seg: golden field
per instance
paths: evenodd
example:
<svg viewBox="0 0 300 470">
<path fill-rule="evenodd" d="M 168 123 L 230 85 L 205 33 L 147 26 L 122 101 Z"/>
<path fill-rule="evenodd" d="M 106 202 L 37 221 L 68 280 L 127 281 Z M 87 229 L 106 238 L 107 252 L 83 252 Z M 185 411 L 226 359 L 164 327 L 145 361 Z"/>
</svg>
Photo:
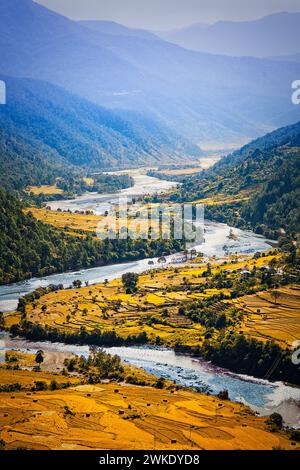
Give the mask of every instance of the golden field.
<svg viewBox="0 0 300 470">
<path fill-rule="evenodd" d="M 32 193 L 35 195 L 39 195 L 41 194 L 47 196 L 64 194 L 64 191 L 56 186 L 57 185 L 43 185 L 39 186 L 32 186 L 28 188 L 27 187 L 27 192 Z"/>
<path fill-rule="evenodd" d="M 166 169 L 165 169 L 155 172 L 158 174 L 170 176 L 184 176 L 196 174 L 202 171 L 202 167 L 200 165 L 196 166 L 195 164 L 195 167 L 189 168 Z"/>
<path fill-rule="evenodd" d="M 246 296 L 235 300 L 234 303 L 244 314 L 244 318 L 241 327 L 245 335 L 255 338 L 261 341 L 274 340 L 283 347 L 290 346 L 300 338 L 300 313 L 299 309 L 300 303 L 300 288 L 297 284 L 292 286 L 287 286 L 276 289 L 278 298 L 274 298 L 270 291 L 260 292 L 254 295 Z"/>
<path fill-rule="evenodd" d="M 158 341 L 171 348 L 177 343 L 189 346 L 197 346 L 202 342 L 205 328 L 179 313 L 178 307 L 200 299 L 208 299 L 221 293 L 226 297 L 224 301 L 216 301 L 215 308 L 226 311 L 236 307 L 243 315 L 242 323 L 237 321 L 235 327 L 238 331 L 242 330 L 246 336 L 254 336 L 260 340 L 273 339 L 280 344 L 291 344 L 300 331 L 300 322 L 297 307 L 299 303 L 299 288 L 291 286 L 279 289 L 282 293 L 277 300 L 277 305 L 270 298 L 270 293 L 260 292 L 253 296 L 243 296 L 234 300 L 230 299 L 231 289 L 202 289 L 206 279 L 203 274 L 207 268 L 206 264 L 193 261 L 193 263 L 175 268 L 171 267 L 149 271 L 139 277 L 138 290 L 135 294 L 126 294 L 120 279 L 101 284 L 49 293 L 26 307 L 27 320 L 66 331 L 78 331 L 83 326 L 88 331 L 98 328 L 103 332 L 115 330 L 118 335 L 124 338 L 145 332 L 152 343 Z M 271 255 L 255 259 L 244 259 L 238 262 L 224 263 L 212 261 L 212 274 L 219 273 L 230 268 L 229 279 L 235 276 L 237 271 L 246 267 L 250 269 L 262 266 L 274 259 L 279 259 L 280 255 Z M 8 327 L 21 321 L 19 312 L 5 315 L 5 326 Z"/>
<path fill-rule="evenodd" d="M 77 385 L 81 383 L 82 379 L 78 377 L 66 377 L 62 375 L 57 373 L 40 371 L 41 372 L 34 372 L 28 369 L 13 370 L 2 368 L 0 368 L 0 382 L 2 386 L 5 385 L 5 386 L 14 384 L 18 383 L 21 385 L 22 389 L 30 391 L 37 381 L 43 381 L 49 386 L 52 380 L 55 380 L 59 386 L 66 384 Z M 1 392 L 0 397 L 0 403 L 4 395 Z M 14 396 L 15 392 L 9 395 Z"/>
<path fill-rule="evenodd" d="M 222 205 L 238 203 L 244 202 L 249 200 L 251 195 L 255 191 L 251 190 L 242 190 L 237 194 L 233 195 L 225 194 L 219 194 L 211 196 L 209 196 L 204 199 L 200 199 L 193 202 L 195 204 L 202 204 L 208 206 L 222 206 Z"/>
<path fill-rule="evenodd" d="M 80 385 L 61 390 L 28 393 L 22 391 L 13 393 L 1 393 L 0 410 L 0 437 L 5 443 L 5 449 L 72 450 L 92 450 L 177 449 L 237 450 L 235 449 L 264 450 L 275 448 L 287 449 L 297 449 L 294 443 L 288 440 L 284 433 L 271 433 L 266 429 L 265 418 L 256 416 L 243 405 L 187 391 L 173 391 L 116 384 L 100 384 L 98 385 Z"/>
<path fill-rule="evenodd" d="M 109 228 L 115 227 L 116 230 L 126 229 L 131 234 L 139 234 L 148 236 L 148 232 L 151 227 L 152 234 L 159 233 L 159 222 L 155 220 L 149 220 L 145 217 L 136 218 L 133 216 L 128 216 L 128 218 L 121 217 L 117 219 L 111 215 L 105 216 L 101 216 L 90 214 L 86 214 L 48 210 L 45 208 L 29 208 L 24 211 L 27 213 L 31 212 L 37 220 L 63 230 L 70 234 L 77 235 L 77 233 L 87 233 L 96 236 L 96 232 L 103 234 L 105 234 Z"/>
</svg>

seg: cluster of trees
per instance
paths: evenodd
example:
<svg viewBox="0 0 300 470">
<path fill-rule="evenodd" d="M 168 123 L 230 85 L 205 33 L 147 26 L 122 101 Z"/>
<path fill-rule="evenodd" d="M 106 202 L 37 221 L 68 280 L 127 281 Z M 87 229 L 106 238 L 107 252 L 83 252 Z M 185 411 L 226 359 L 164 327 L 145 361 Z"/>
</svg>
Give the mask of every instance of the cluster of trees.
<svg viewBox="0 0 300 470">
<path fill-rule="evenodd" d="M 128 188 L 133 186 L 134 182 L 133 178 L 126 174 L 117 175 L 101 174 L 96 174 L 91 177 L 93 184 L 88 184 L 85 178 L 73 177 L 68 177 L 60 178 L 57 182 L 57 187 L 61 189 L 67 193 L 76 194 L 81 194 L 85 192 L 89 192 L 108 193 L 116 192 L 120 190 Z"/>
<path fill-rule="evenodd" d="M 68 371 L 69 372 L 76 372 L 84 375 L 88 377 L 89 383 L 99 383 L 103 379 L 110 379 L 119 380 L 124 378 L 124 368 L 118 355 L 111 355 L 100 349 L 92 348 L 90 354 L 87 359 L 84 356 L 65 359 L 64 364 Z"/>
<path fill-rule="evenodd" d="M 71 165 L 58 158 L 54 159 L 46 157 L 39 147 L 34 145 L 34 143 L 29 144 L 25 139 L 18 138 L 14 135 L 3 131 L 0 126 L 0 188 L 9 191 L 20 191 L 27 187 L 42 184 L 53 184 L 56 178 L 68 174 L 71 170 Z"/>
<path fill-rule="evenodd" d="M 107 331 L 102 331 L 98 329 L 95 329 L 89 332 L 82 326 L 78 332 L 65 332 L 58 329 L 47 326 L 44 327 L 38 324 L 24 320 L 18 324 L 13 325 L 10 329 L 10 333 L 15 336 L 22 336 L 33 341 L 44 341 L 59 342 L 67 344 L 73 344 L 97 346 L 103 347 L 106 346 L 119 346 L 140 345 L 147 344 L 148 340 L 147 334 L 144 332 L 124 338 L 118 335 L 115 330 Z"/>
<path fill-rule="evenodd" d="M 129 272 L 122 275 L 122 282 L 127 294 L 131 294 L 137 291 L 137 285 L 139 277 L 138 274 Z"/>
<path fill-rule="evenodd" d="M 292 351 L 287 348 L 285 350 L 280 348 L 274 341 L 269 341 L 265 343 L 252 339 L 248 339 L 242 333 L 235 332 L 231 329 L 221 329 L 216 336 L 206 338 L 202 344 L 197 347 L 192 348 L 178 343 L 175 347 L 175 351 L 192 354 L 210 361 L 214 364 L 240 374 L 244 374 L 276 381 L 283 381 L 294 384 L 300 385 L 299 367 L 291 362 Z"/>
<path fill-rule="evenodd" d="M 0 190 L 0 228 L 1 232 L 0 243 L 0 284 L 15 282 L 34 276 L 43 276 L 55 273 L 103 265 L 115 262 L 124 262 L 141 258 L 161 256 L 182 250 L 183 242 L 175 239 L 165 240 L 161 239 L 157 240 L 96 240 L 91 236 L 79 237 L 67 235 L 62 231 L 38 221 L 30 214 L 24 214 L 21 203 L 12 196 Z"/>
<path fill-rule="evenodd" d="M 228 320 L 224 312 L 218 312 L 213 306 L 216 300 L 213 300 L 209 302 L 194 302 L 185 307 L 180 307 L 178 313 L 185 316 L 189 318 L 194 322 L 199 323 L 208 329 L 214 328 L 219 329 L 225 328 L 228 324 Z M 212 307 L 209 306 L 210 303 Z"/>
<path fill-rule="evenodd" d="M 278 380 L 300 385 L 300 379 L 298 367 L 292 363 L 291 358 L 292 352 L 288 349 L 283 350 L 274 341 L 269 341 L 265 343 L 252 339 L 247 339 L 244 335 L 230 331 L 221 330 L 217 336 L 210 340 L 206 339 L 201 347 L 199 351 L 201 356 L 220 366 L 231 370 L 238 373 L 250 375 L 261 378 L 266 378 L 272 380 Z"/>
</svg>

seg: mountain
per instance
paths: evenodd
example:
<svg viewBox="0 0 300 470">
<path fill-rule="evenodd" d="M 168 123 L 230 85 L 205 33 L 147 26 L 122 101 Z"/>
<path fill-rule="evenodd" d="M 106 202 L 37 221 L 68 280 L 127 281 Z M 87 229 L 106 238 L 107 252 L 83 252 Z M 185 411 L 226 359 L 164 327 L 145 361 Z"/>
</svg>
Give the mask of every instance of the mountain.
<svg viewBox="0 0 300 470">
<path fill-rule="evenodd" d="M 85 265 L 92 266 L 103 261 L 103 255 L 99 241 L 94 240 L 68 236 L 48 225 L 41 223 L 29 214 L 24 214 L 20 203 L 13 197 L 0 189 L 0 227 L 1 231 L 0 244 L 0 285 L 6 283 L 22 280 L 32 276 L 40 276 L 77 268 Z"/>
<path fill-rule="evenodd" d="M 159 32 L 156 34 L 164 39 L 189 49 L 216 54 L 222 54 L 232 56 L 252 56 L 261 57 L 290 55 L 299 53 L 300 47 L 300 31 L 299 27 L 300 21 L 300 13 L 291 13 L 283 12 L 270 15 L 257 20 L 240 22 L 221 21 L 211 25 L 196 24 L 175 31 Z"/>
<path fill-rule="evenodd" d="M 126 116 L 121 116 L 76 96 L 56 86 L 38 80 L 4 77 L 7 87 L 7 104 L 0 107 L 0 158 L 2 187 L 10 186 L 13 177 L 15 190 L 19 188 L 29 176 L 31 185 L 34 173 L 41 182 L 47 181 L 53 177 L 55 169 L 60 173 L 71 166 L 86 166 L 98 169 L 127 166 L 153 164 L 161 159 L 172 162 L 184 159 L 186 155 L 198 157 L 202 154 L 197 147 L 190 144 L 160 123 L 145 117 L 139 117 L 134 114 L 130 116 L 130 121 L 126 120 Z M 21 170 L 19 179 L 17 176 L 19 164 L 23 158 Z M 29 171 L 25 171 L 24 166 L 30 162 Z M 38 168 L 32 171 L 32 164 Z"/>
<path fill-rule="evenodd" d="M 10 191 L 14 190 L 19 191 L 31 185 L 50 184 L 54 183 L 56 178 L 67 175 L 74 174 L 74 168 L 61 159 L 52 151 L 45 152 L 40 147 L 39 142 L 35 143 L 29 144 L 27 140 L 22 138 L 15 132 L 8 132 L 0 128 L 0 188 Z"/>
<path fill-rule="evenodd" d="M 233 225 L 252 229 L 271 238 L 277 238 L 280 229 L 284 229 L 288 234 L 300 234 L 300 228 L 299 214 L 300 208 L 300 122 L 293 125 L 279 129 L 245 146 L 222 160 L 211 169 L 194 178 L 185 182 L 180 191 L 179 198 L 193 200 L 210 197 L 218 194 L 235 195 L 244 194 L 250 196 L 243 201 L 235 203 L 211 206 L 206 206 L 206 217 Z"/>
<path fill-rule="evenodd" d="M 297 54 L 281 56 L 278 56 L 273 59 L 277 60 L 293 62 L 300 62 L 300 53 Z"/>
<path fill-rule="evenodd" d="M 180 240 L 131 240 L 129 244 L 128 240 L 100 240 L 88 233 L 81 233 L 71 235 L 50 225 L 40 222 L 30 213 L 24 213 L 22 204 L 10 194 L 0 189 L 0 285 L 19 281 L 33 277 L 41 277 L 55 273 L 71 271 L 120 262 L 132 261 L 144 258 L 162 256 L 178 251 L 184 247 Z"/>
<path fill-rule="evenodd" d="M 79 24 L 88 28 L 95 31 L 102 33 L 111 35 L 124 36 L 130 36 L 153 40 L 158 40 L 159 38 L 154 34 L 146 30 L 140 29 L 136 29 L 127 27 L 115 22 L 111 21 L 84 20 L 78 22 Z"/>
<path fill-rule="evenodd" d="M 295 77 L 300 76 L 300 64 L 249 58 L 233 58 L 200 53 L 187 50 L 158 38 L 120 34 L 108 34 L 80 23 L 72 21 L 29 0 L 0 0 L 0 16 L 2 20 L 0 35 L 0 73 L 12 76 L 31 78 L 49 82 L 65 89 L 96 104 L 125 113 L 136 113 L 158 121 L 177 133 L 201 146 L 201 142 L 211 142 L 234 143 L 258 136 L 281 125 L 294 122 L 300 118 L 300 108 L 293 105 L 290 98 L 291 92 L 290 86 Z"/>
</svg>

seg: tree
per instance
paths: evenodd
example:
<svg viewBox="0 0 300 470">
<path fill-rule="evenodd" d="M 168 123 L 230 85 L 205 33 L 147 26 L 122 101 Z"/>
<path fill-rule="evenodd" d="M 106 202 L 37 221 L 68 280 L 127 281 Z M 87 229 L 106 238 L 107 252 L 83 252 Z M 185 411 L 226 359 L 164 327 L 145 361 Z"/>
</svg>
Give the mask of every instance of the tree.
<svg viewBox="0 0 300 470">
<path fill-rule="evenodd" d="M 73 283 L 74 288 L 81 288 L 82 284 L 83 283 L 79 280 L 74 280 Z"/>
<path fill-rule="evenodd" d="M 137 285 L 139 277 L 138 274 L 134 273 L 124 273 L 122 277 L 122 282 L 127 294 L 131 294 L 137 291 Z"/>
<path fill-rule="evenodd" d="M 283 425 L 283 420 L 282 416 L 278 413 L 274 412 L 276 413 L 271 414 L 267 420 L 266 422 L 269 426 L 273 428 L 282 429 Z"/>
<path fill-rule="evenodd" d="M 44 354 L 42 350 L 38 350 L 36 354 L 35 361 L 38 365 L 42 364 L 44 361 Z"/>
<path fill-rule="evenodd" d="M 270 294 L 273 299 L 274 297 L 275 304 L 277 304 L 279 297 L 280 299 L 281 294 L 280 292 L 276 290 L 277 291 L 271 291 Z"/>
<path fill-rule="evenodd" d="M 156 381 L 155 387 L 159 389 L 163 389 L 165 384 L 165 379 L 163 377 L 159 377 L 161 378 L 158 378 L 157 383 Z"/>
<path fill-rule="evenodd" d="M 224 400 L 229 400 L 229 393 L 227 389 L 222 390 L 224 391 L 219 392 L 219 394 L 217 395 L 219 399 Z"/>
</svg>

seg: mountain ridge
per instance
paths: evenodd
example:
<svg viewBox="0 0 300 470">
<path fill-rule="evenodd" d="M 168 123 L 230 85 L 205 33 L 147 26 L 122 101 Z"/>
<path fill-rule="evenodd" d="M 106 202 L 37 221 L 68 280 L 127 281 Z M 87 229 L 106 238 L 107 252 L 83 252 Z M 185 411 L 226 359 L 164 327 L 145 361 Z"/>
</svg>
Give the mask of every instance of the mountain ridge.
<svg viewBox="0 0 300 470">
<path fill-rule="evenodd" d="M 279 12 L 259 18 L 255 20 L 241 21 L 219 21 L 210 25 L 206 25 L 199 23 L 193 24 L 184 28 L 171 31 L 157 32 L 158 36 L 189 49 L 216 54 L 222 54 L 234 56 L 247 56 L 266 57 L 297 54 L 299 50 L 300 35 L 299 31 L 300 13 Z"/>
<path fill-rule="evenodd" d="M 249 58 L 233 58 L 199 53 L 187 50 L 158 38 L 154 40 L 130 36 L 105 34 L 88 28 L 39 6 L 28 0 L 23 4 L 22 23 L 20 15 L 16 14 L 16 6 L 22 0 L 0 0 L 0 13 L 4 19 L 0 34 L 0 70 L 3 74 L 42 80 L 64 88 L 71 92 L 96 104 L 113 109 L 152 115 L 169 128 L 200 146 L 202 141 L 211 141 L 231 143 L 245 138 L 249 139 L 261 135 L 267 130 L 296 121 L 300 111 L 290 101 L 290 84 L 300 72 L 300 65 Z"/>
<path fill-rule="evenodd" d="M 172 162 L 189 160 L 190 156 L 199 157 L 202 151 L 151 118 L 131 116 L 129 121 L 123 116 L 80 98 L 56 86 L 37 80 L 4 77 L 7 87 L 7 104 L 0 107 L 0 119 L 2 142 L 0 157 L 2 173 L 2 182 L 10 176 L 4 168 L 11 167 L 12 162 L 7 162 L 7 151 L 11 156 L 15 153 L 15 160 L 20 162 L 21 150 L 15 149 L 23 147 L 25 165 L 28 159 L 25 155 L 33 154 L 40 165 L 45 166 L 45 175 L 49 173 L 49 164 L 51 168 L 51 175 L 56 167 L 59 177 L 62 168 L 89 167 L 97 170 L 149 164 L 155 164 L 162 159 Z M 12 173 L 17 176 L 17 168 Z"/>
<path fill-rule="evenodd" d="M 286 232 L 290 236 L 294 236 L 300 233 L 299 211 L 300 207 L 300 121 L 293 125 L 278 129 L 248 144 L 224 158 L 213 167 L 197 176 L 191 178 L 184 183 L 173 199 L 196 201 L 201 199 L 205 205 L 205 199 L 220 195 L 234 196 L 233 200 L 237 199 L 237 202 L 210 204 L 205 207 L 206 215 L 208 219 L 226 223 L 230 225 L 253 230 L 275 240 L 281 232 Z M 239 202 L 239 195 L 243 196 Z"/>
</svg>

